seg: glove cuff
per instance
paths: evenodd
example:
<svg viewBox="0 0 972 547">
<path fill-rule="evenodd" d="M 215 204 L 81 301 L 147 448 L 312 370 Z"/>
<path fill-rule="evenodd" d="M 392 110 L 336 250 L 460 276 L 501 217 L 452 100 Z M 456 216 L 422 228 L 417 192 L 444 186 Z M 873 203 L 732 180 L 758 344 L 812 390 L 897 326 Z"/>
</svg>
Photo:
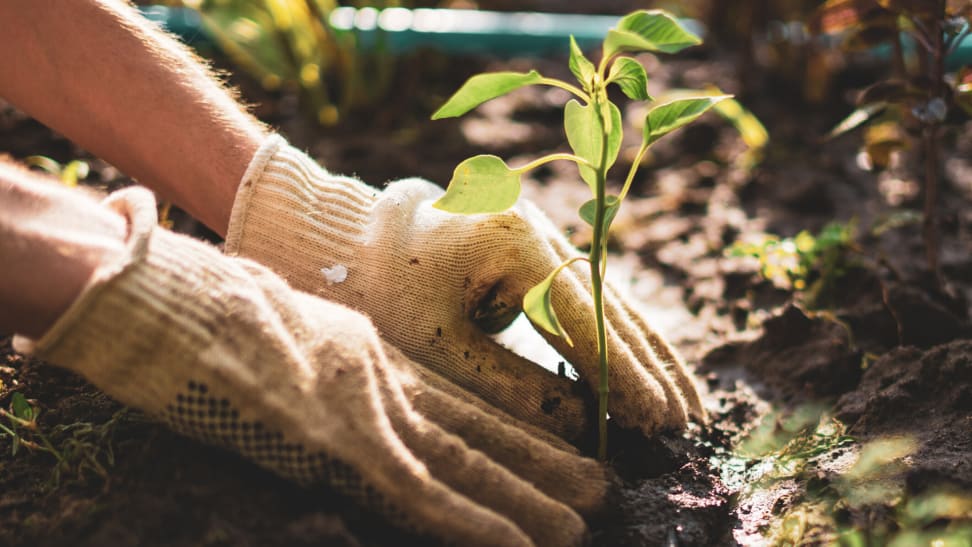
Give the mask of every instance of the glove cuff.
<svg viewBox="0 0 972 547">
<path fill-rule="evenodd" d="M 213 333 L 226 317 L 225 303 L 209 294 L 218 279 L 224 281 L 237 277 L 215 248 L 157 227 L 156 201 L 148 190 L 135 187 L 113 193 L 105 202 L 127 218 L 129 232 L 125 253 L 114 262 L 100 266 L 72 304 L 43 336 L 36 341 L 19 335 L 14 338 L 15 349 L 77 372 L 121 402 L 158 415 L 172 399 L 173 393 L 187 384 L 189 371 L 176 365 L 190 352 L 202 351 L 210 345 Z"/>
<path fill-rule="evenodd" d="M 225 246 L 227 254 L 253 257 L 285 277 L 313 275 L 315 279 L 289 279 L 296 287 L 307 290 L 329 280 L 327 275 L 341 276 L 341 266 L 346 269 L 366 236 L 368 220 L 379 191 L 353 178 L 331 174 L 306 154 L 288 144 L 284 138 L 275 134 L 267 138 L 251 161 L 239 186 L 232 211 Z"/>
</svg>

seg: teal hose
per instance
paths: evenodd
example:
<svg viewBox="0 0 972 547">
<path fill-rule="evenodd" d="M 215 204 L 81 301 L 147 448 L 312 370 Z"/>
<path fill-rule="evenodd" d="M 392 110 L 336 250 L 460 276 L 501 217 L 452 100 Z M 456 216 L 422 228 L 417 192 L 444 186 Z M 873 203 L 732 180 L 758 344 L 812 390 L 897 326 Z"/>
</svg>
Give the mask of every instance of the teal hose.
<svg viewBox="0 0 972 547">
<path fill-rule="evenodd" d="M 379 45 L 394 53 L 402 53 L 421 48 L 433 48 L 452 54 L 487 54 L 503 56 L 540 56 L 565 52 L 568 38 L 573 35 L 582 49 L 594 49 L 599 46 L 607 32 L 619 21 L 619 16 L 558 14 L 526 12 L 503 12 L 472 10 L 389 8 L 385 9 L 340 7 L 329 16 L 329 24 L 337 33 L 355 33 L 360 47 L 367 48 Z M 141 7 L 142 13 L 148 18 L 159 23 L 194 47 L 213 47 L 213 41 L 206 33 L 198 13 L 188 8 L 173 8 L 162 6 Z M 963 40 L 948 58 L 948 69 L 953 70 L 972 63 L 972 40 Z M 703 25 L 694 19 L 683 19 L 681 23 L 701 37 L 704 33 Z M 871 51 L 876 58 L 887 58 L 891 49 L 879 47 Z"/>
</svg>

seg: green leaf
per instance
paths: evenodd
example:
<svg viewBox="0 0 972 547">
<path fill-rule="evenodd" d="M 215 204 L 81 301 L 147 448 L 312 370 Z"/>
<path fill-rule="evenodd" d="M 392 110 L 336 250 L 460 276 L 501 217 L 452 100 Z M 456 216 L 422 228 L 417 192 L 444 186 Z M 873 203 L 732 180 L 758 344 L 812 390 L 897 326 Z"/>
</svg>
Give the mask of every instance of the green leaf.
<svg viewBox="0 0 972 547">
<path fill-rule="evenodd" d="M 60 177 L 63 183 L 69 187 L 73 187 L 77 186 L 79 180 L 87 178 L 90 169 L 88 163 L 80 160 L 74 160 L 65 165 L 61 173 Z"/>
<path fill-rule="evenodd" d="M 633 100 L 652 100 L 647 91 L 647 75 L 643 66 L 634 59 L 623 57 L 616 60 L 611 67 L 608 77 L 608 83 L 616 83 L 625 95 Z"/>
<path fill-rule="evenodd" d="M 565 130 L 569 144 L 576 155 L 586 160 L 593 166 L 597 166 L 601 163 L 602 145 L 604 141 L 604 132 L 599 122 L 599 117 L 594 106 L 590 104 L 582 106 L 577 100 L 570 100 L 565 107 Z M 615 161 L 620 150 L 622 131 L 621 114 L 619 109 L 613 103 L 608 103 L 609 118 L 605 120 L 609 125 L 606 167 L 610 168 Z M 582 177 L 594 191 L 596 183 L 596 172 L 594 167 L 583 165 L 578 165 Z"/>
<path fill-rule="evenodd" d="M 568 345 L 573 346 L 573 342 L 567 333 L 563 329 L 558 320 L 551 300 L 552 284 L 556 275 L 571 262 L 565 262 L 548 275 L 544 280 L 527 291 L 523 299 L 523 310 L 533 324 L 554 335 L 563 337 Z"/>
<path fill-rule="evenodd" d="M 29 404 L 23 394 L 19 392 L 12 393 L 11 404 L 12 412 L 16 417 L 26 421 L 30 421 L 34 419 L 35 413 L 33 407 Z"/>
<path fill-rule="evenodd" d="M 542 80 L 542 76 L 534 69 L 528 73 L 506 72 L 499 72 L 476 75 L 467 80 L 455 94 L 431 116 L 433 120 L 451 117 L 457 117 L 462 115 L 483 103 L 525 86 L 536 84 Z"/>
<path fill-rule="evenodd" d="M 701 44 L 700 38 L 683 27 L 672 15 L 660 10 L 641 10 L 623 17 L 616 28 L 609 31 L 604 42 L 604 57 L 609 58 L 621 52 L 632 52 L 655 51 L 667 53 L 675 53 L 687 47 Z"/>
<path fill-rule="evenodd" d="M 595 72 L 595 67 L 584 55 L 573 36 L 570 36 L 570 46 L 569 67 L 571 71 L 580 83 L 586 92 L 591 93 L 593 79 Z"/>
<path fill-rule="evenodd" d="M 681 98 L 652 107 L 647 114 L 643 131 L 644 140 L 646 145 L 650 145 L 667 134 L 695 120 L 720 101 L 730 97 L 729 95 L 717 95 L 713 96 L 705 96 Z"/>
<path fill-rule="evenodd" d="M 438 209 L 460 214 L 497 213 L 509 209 L 516 201 L 520 192 L 520 173 L 509 168 L 501 158 L 491 155 L 478 155 L 463 161 L 456 168 L 445 194 L 432 205 Z"/>
<path fill-rule="evenodd" d="M 620 206 L 620 201 L 616 195 L 607 195 L 605 198 L 605 215 L 603 221 L 603 230 L 607 232 L 617 213 Z M 595 222 L 597 203 L 596 198 L 586 202 L 580 207 L 579 212 L 580 218 L 593 227 Z"/>
</svg>

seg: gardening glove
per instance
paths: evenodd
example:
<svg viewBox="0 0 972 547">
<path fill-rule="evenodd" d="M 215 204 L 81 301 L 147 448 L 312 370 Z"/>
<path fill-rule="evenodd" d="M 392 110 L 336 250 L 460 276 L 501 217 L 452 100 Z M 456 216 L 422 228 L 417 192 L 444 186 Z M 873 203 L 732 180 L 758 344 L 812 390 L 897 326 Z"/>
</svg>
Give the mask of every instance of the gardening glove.
<svg viewBox="0 0 972 547">
<path fill-rule="evenodd" d="M 228 253 L 247 256 L 271 267 L 297 288 L 343 303 L 370 316 L 382 335 L 414 360 L 517 417 L 571 439 L 586 429 L 590 417 L 577 386 L 503 348 L 489 336 L 504 327 L 519 313 L 523 294 L 576 252 L 540 210 L 523 199 L 505 213 L 464 216 L 439 211 L 431 205 L 443 192 L 430 182 L 414 179 L 394 182 L 381 192 L 352 178 L 333 175 L 278 136 L 271 136 L 256 153 L 241 183 L 231 216 L 226 245 Z M 682 428 L 690 415 L 701 419 L 704 414 L 696 389 L 681 360 L 666 341 L 609 286 L 605 298 L 609 353 L 610 417 L 623 428 L 639 427 L 649 435 L 663 428 Z M 598 355 L 589 277 L 586 268 L 576 264 L 557 276 L 552 293 L 554 309 L 573 343 L 541 332 L 595 390 L 598 382 Z"/>
<path fill-rule="evenodd" d="M 118 262 L 101 266 L 77 300 L 40 340 L 15 339 L 16 348 L 78 372 L 121 402 L 145 410 L 178 432 L 236 451 L 262 466 L 301 484 L 326 483 L 399 526 L 418 534 L 458 545 L 575 545 L 585 540 L 585 524 L 575 510 L 589 515 L 601 506 L 608 486 L 604 468 L 592 460 L 560 451 L 421 381 L 404 355 L 381 340 L 368 318 L 345 307 L 293 289 L 268 269 L 249 260 L 226 257 L 209 245 L 156 228 L 155 200 L 145 189 L 135 188 L 116 193 L 107 202 L 129 219 L 127 251 Z"/>
</svg>

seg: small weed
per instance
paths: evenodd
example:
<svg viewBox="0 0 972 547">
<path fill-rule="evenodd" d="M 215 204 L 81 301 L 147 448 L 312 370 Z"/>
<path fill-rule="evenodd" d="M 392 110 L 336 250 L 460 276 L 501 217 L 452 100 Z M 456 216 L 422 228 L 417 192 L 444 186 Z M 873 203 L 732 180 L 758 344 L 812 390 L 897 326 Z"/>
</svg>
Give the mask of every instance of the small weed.
<svg viewBox="0 0 972 547">
<path fill-rule="evenodd" d="M 66 474 L 81 480 L 90 472 L 105 480 L 109 477 L 107 468 L 114 465 L 113 437 L 116 426 L 127 411 L 123 409 L 117 412 L 106 422 L 99 424 L 80 422 L 52 426 L 45 431 L 36 423 L 40 411 L 29 402 L 21 392 L 14 392 L 11 396 L 10 409 L 0 409 L 0 417 L 7 419 L 8 424 L 0 423 L 0 435 L 11 438 L 11 455 L 16 456 L 22 447 L 31 451 L 44 452 L 54 457 L 55 464 L 51 472 L 50 487 L 57 488 Z"/>
<path fill-rule="evenodd" d="M 804 296 L 804 302 L 811 308 L 816 306 L 822 296 L 830 291 L 847 272 L 852 265 L 853 257 L 860 252 L 856 242 L 857 222 L 853 220 L 846 223 L 832 222 L 816 234 L 805 230 L 792 237 L 782 237 L 771 234 L 762 234 L 754 242 L 740 241 L 735 243 L 726 251 L 727 255 L 737 257 L 751 257 L 757 259 L 761 276 L 780 287 L 798 292 Z"/>
</svg>

